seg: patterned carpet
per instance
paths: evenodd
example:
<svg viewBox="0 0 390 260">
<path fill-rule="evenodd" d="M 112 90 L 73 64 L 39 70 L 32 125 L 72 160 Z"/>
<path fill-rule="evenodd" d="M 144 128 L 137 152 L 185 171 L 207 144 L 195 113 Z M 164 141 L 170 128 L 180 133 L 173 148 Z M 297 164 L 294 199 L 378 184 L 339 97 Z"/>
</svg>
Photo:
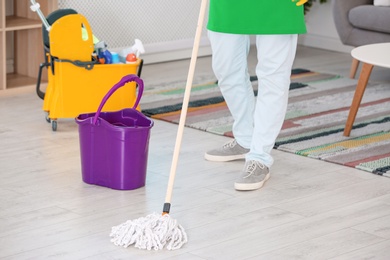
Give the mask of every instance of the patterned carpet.
<svg viewBox="0 0 390 260">
<path fill-rule="evenodd" d="M 350 138 L 342 135 L 354 92 L 357 80 L 324 73 L 313 72 L 305 69 L 294 69 L 292 72 L 289 103 L 284 125 L 275 145 L 276 149 L 347 166 L 390 177 L 390 85 L 372 83 L 368 85 L 365 93 Z M 203 78 L 192 89 L 187 117 L 186 126 L 220 135 L 232 136 L 231 128 L 232 118 L 217 86 L 215 80 Z M 163 120 L 174 123 L 178 123 L 180 115 L 185 82 L 174 82 L 163 86 L 147 87 L 141 102 L 142 112 L 155 119 Z M 257 80 L 253 77 L 254 92 L 257 93 Z"/>
</svg>

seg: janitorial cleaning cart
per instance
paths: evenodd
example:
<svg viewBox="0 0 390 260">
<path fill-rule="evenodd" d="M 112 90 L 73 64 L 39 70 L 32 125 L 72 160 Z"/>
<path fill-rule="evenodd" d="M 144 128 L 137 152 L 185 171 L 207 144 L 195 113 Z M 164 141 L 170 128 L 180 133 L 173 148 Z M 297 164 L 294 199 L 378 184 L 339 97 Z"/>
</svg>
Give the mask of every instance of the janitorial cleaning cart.
<svg viewBox="0 0 390 260">
<path fill-rule="evenodd" d="M 133 63 L 116 63 L 114 64 L 102 61 L 97 55 L 94 41 L 95 37 L 92 33 L 90 25 L 84 16 L 71 9 L 64 9 L 55 11 L 46 18 L 42 14 L 39 9 L 39 5 L 35 1 L 31 0 L 32 5 L 31 9 L 39 14 L 43 22 L 43 36 L 45 52 L 45 63 L 41 64 L 40 73 L 41 75 L 42 67 L 47 67 L 48 71 L 48 84 L 44 93 L 40 90 L 40 74 L 38 78 L 37 89 L 38 95 L 44 100 L 43 105 L 43 109 L 47 114 L 46 121 L 51 122 L 53 131 L 57 131 L 57 119 L 62 118 L 74 118 L 83 113 L 95 112 L 102 99 L 109 89 L 125 75 L 134 74 L 140 74 L 142 65 L 142 60 L 138 57 Z M 107 102 L 103 111 L 115 111 L 125 108 L 136 100 L 136 83 L 132 82 L 117 91 Z"/>
</svg>

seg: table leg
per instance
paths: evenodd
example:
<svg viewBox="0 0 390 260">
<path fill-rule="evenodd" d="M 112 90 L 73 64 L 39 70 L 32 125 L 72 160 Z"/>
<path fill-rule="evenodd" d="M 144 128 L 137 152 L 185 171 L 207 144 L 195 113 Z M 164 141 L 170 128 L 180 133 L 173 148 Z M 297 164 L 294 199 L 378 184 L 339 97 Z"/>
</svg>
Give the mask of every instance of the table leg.
<svg viewBox="0 0 390 260">
<path fill-rule="evenodd" d="M 358 60 L 354 58 L 353 58 L 350 71 L 350 77 L 351 79 L 355 78 L 356 72 L 358 68 L 359 64 L 359 60 Z"/>
<path fill-rule="evenodd" d="M 369 79 L 371 72 L 373 68 L 373 65 L 367 63 L 363 63 L 362 70 L 360 74 L 356 89 L 350 109 L 347 121 L 344 130 L 344 136 L 349 136 L 359 108 L 363 95 Z"/>
</svg>

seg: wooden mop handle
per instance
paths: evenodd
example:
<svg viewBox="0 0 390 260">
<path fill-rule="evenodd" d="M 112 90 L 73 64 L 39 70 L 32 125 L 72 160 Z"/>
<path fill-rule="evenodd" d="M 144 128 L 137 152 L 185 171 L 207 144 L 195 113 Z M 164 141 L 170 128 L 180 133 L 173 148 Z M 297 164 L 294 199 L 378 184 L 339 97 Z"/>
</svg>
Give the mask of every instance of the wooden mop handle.
<svg viewBox="0 0 390 260">
<path fill-rule="evenodd" d="M 199 15 L 195 37 L 193 47 L 190 64 L 184 96 L 183 101 L 182 109 L 180 117 L 177 135 L 176 140 L 171 167 L 168 184 L 164 207 L 163 212 L 165 214 L 169 213 L 170 205 L 176 172 L 181 145 L 183 134 L 189 102 L 190 94 L 194 76 L 199 47 L 203 25 L 207 4 L 207 0 L 202 0 Z"/>
</svg>

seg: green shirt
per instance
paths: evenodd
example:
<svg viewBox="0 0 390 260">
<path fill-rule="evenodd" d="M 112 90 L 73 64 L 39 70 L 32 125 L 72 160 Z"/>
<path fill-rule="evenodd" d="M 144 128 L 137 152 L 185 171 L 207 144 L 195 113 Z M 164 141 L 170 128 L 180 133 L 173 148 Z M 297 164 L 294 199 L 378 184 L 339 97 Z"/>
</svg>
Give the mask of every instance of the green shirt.
<svg viewBox="0 0 390 260">
<path fill-rule="evenodd" d="M 209 18 L 207 28 L 212 31 L 225 33 L 240 34 L 301 34 L 306 33 L 306 29 L 303 10 L 303 6 L 296 6 L 296 2 L 292 2 L 292 0 L 210 0 L 209 13 Z"/>
</svg>

